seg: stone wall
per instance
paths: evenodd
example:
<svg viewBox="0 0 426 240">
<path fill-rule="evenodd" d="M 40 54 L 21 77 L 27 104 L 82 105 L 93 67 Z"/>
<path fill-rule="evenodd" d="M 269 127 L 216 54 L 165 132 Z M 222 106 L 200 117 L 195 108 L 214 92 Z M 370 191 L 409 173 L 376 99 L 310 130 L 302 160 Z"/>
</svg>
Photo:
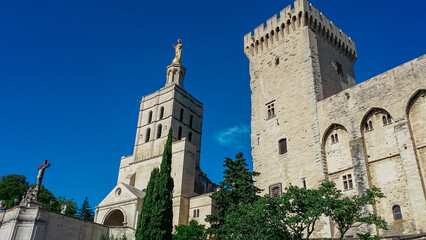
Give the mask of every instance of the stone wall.
<svg viewBox="0 0 426 240">
<path fill-rule="evenodd" d="M 360 160 L 358 165 L 354 162 L 353 167 L 336 175 L 329 173 L 330 180 L 336 181 L 337 185 L 342 185 L 342 177 L 350 171 L 354 173 L 356 186 L 354 185 L 355 195 L 364 191 L 359 185 L 365 186 L 364 188 L 375 186 L 380 187 L 386 196 L 373 209 L 390 224 L 390 229 L 382 233 L 386 235 L 393 235 L 425 232 L 426 227 L 425 216 L 426 205 L 424 195 L 424 155 L 422 156 L 424 145 L 426 118 L 426 110 L 423 89 L 426 89 L 426 57 L 422 56 L 353 87 L 317 103 L 322 134 L 327 135 L 333 128 L 332 126 L 338 125 L 347 129 L 349 139 L 353 142 L 352 146 L 342 142 L 336 143 L 344 147 L 336 154 L 343 154 L 349 150 L 351 151 L 351 158 Z M 325 164 L 329 170 L 335 165 L 335 156 L 329 154 L 328 147 L 330 143 L 329 138 L 324 138 Z M 403 216 L 403 220 L 394 220 L 392 209 L 395 205 L 400 206 Z M 357 147 L 360 151 L 354 151 Z"/>
<path fill-rule="evenodd" d="M 251 140 L 254 170 L 262 173 L 255 179 L 265 195 L 271 186 L 282 184 L 283 189 L 290 184 L 315 188 L 325 179 L 334 181 L 346 196 L 361 194 L 373 186 L 381 187 L 387 197 L 368 209 L 384 217 L 390 224 L 390 230 L 381 232 L 385 236 L 426 232 L 425 176 L 426 166 L 426 105 L 425 101 L 426 87 L 426 56 L 421 57 L 377 76 L 356 86 L 353 65 L 356 59 L 355 43 L 320 12 L 305 0 L 296 0 L 293 5 L 282 10 L 279 17 L 274 16 L 244 37 L 245 54 L 250 61 L 250 85 L 252 93 Z M 324 221 L 314 236 L 329 237 L 334 235 L 333 227 Z M 401 207 L 403 219 L 395 220 L 393 209 L 397 206 Z"/>
<path fill-rule="evenodd" d="M 106 237 L 109 232 L 108 227 L 94 223 L 52 212 L 46 210 L 41 208 L 36 208 L 16 207 L 5 211 L 0 212 L 0 239 L 5 240 L 59 240 L 73 240 L 77 239 L 84 240 L 98 240 L 103 233 Z"/>
</svg>

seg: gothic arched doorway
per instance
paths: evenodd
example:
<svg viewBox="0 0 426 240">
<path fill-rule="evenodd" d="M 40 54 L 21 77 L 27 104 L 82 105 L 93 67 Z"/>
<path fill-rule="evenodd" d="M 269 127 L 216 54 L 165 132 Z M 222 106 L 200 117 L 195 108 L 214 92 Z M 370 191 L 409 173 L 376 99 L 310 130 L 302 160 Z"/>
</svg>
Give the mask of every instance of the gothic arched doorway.
<svg viewBox="0 0 426 240">
<path fill-rule="evenodd" d="M 118 210 L 112 210 L 107 216 L 104 222 L 104 225 L 109 226 L 124 226 L 124 215 L 122 211 Z"/>
</svg>

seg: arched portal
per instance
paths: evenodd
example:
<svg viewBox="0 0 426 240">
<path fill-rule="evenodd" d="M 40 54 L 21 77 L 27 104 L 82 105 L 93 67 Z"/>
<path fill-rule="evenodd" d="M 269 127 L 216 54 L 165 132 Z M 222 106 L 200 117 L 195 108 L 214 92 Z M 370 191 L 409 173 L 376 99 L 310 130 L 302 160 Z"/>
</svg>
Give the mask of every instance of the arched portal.
<svg viewBox="0 0 426 240">
<path fill-rule="evenodd" d="M 103 224 L 107 226 L 124 226 L 124 221 L 125 223 L 124 216 L 124 215 L 122 211 L 118 210 L 114 210 L 110 212 L 105 219 L 104 223 Z"/>
</svg>

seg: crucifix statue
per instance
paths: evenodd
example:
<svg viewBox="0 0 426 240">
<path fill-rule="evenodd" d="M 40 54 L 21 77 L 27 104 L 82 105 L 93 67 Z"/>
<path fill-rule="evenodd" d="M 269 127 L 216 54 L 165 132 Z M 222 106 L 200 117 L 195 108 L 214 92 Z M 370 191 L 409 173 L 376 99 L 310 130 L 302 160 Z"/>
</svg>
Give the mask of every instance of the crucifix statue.
<svg viewBox="0 0 426 240">
<path fill-rule="evenodd" d="M 37 178 L 37 184 L 35 188 L 30 187 L 24 196 L 23 197 L 20 206 L 31 207 L 37 206 L 41 208 L 42 204 L 38 202 L 38 195 L 43 177 L 45 169 L 51 165 L 47 163 L 47 160 L 44 160 L 43 165 L 39 166 L 38 168 L 39 172 Z"/>
<path fill-rule="evenodd" d="M 39 172 L 37 178 L 37 185 L 35 189 L 37 192 L 40 188 L 43 177 L 45 169 L 45 168 L 50 167 L 50 163 L 47 163 L 47 160 L 44 160 L 43 165 L 39 166 L 38 168 Z"/>
</svg>

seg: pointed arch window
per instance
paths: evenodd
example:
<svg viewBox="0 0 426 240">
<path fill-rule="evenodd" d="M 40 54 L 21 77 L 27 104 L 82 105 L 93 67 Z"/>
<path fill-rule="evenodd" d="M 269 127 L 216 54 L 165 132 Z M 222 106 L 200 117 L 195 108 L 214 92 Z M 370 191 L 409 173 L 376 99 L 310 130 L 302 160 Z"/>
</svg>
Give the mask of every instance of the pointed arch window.
<svg viewBox="0 0 426 240">
<path fill-rule="evenodd" d="M 391 118 L 390 114 L 386 114 L 388 115 L 383 115 L 382 117 L 383 123 L 383 125 L 387 125 L 392 123 L 392 116 Z"/>
<path fill-rule="evenodd" d="M 399 205 L 394 205 L 392 208 L 394 219 L 395 220 L 401 220 L 402 218 L 402 214 L 401 209 Z"/>
<path fill-rule="evenodd" d="M 338 134 L 336 133 L 334 134 L 332 134 L 331 137 L 332 144 L 337 143 L 339 141 L 338 136 Z"/>
<path fill-rule="evenodd" d="M 157 139 L 161 137 L 162 131 L 162 124 L 159 124 L 157 128 Z"/>
<path fill-rule="evenodd" d="M 365 132 L 373 130 L 373 125 L 371 120 L 369 121 L 367 123 L 367 120 L 364 124 L 364 130 Z"/>
<path fill-rule="evenodd" d="M 163 119 L 164 115 L 164 107 L 161 107 L 159 113 L 159 120 Z"/>
<path fill-rule="evenodd" d="M 149 127 L 146 131 L 146 135 L 145 142 L 148 142 L 150 140 L 150 136 L 151 130 Z"/>
</svg>

